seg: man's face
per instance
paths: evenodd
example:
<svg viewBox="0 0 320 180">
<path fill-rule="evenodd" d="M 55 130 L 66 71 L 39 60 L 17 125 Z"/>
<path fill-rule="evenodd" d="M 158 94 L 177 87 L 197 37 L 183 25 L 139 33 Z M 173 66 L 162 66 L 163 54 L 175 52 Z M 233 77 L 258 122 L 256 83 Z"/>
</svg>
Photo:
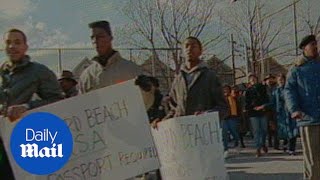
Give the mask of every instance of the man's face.
<svg viewBox="0 0 320 180">
<path fill-rule="evenodd" d="M 59 79 L 60 86 L 63 91 L 63 92 L 67 92 L 68 91 L 73 87 L 75 86 L 74 82 L 70 80 L 66 79 L 61 79 L 60 81 Z"/>
<path fill-rule="evenodd" d="M 104 29 L 100 28 L 92 28 L 92 33 L 91 37 L 92 43 L 94 46 L 99 56 L 104 55 L 105 55 L 111 51 L 112 47 L 112 36 L 109 35 Z"/>
<path fill-rule="evenodd" d="M 253 76 L 250 76 L 249 79 L 249 83 L 252 85 L 256 84 L 258 82 L 257 77 Z"/>
<path fill-rule="evenodd" d="M 6 33 L 4 39 L 5 43 L 5 47 L 6 53 L 9 58 L 11 62 L 16 63 L 22 61 L 23 58 L 26 54 L 26 52 L 28 48 L 28 46 L 25 41 L 22 34 L 18 32 L 8 32 L 10 33 Z"/>
<path fill-rule="evenodd" d="M 304 52 L 305 56 L 315 58 L 316 56 L 317 58 L 319 54 L 318 53 L 317 43 L 318 42 L 315 41 L 311 42 L 304 47 Z"/>
<path fill-rule="evenodd" d="M 278 77 L 277 80 L 278 85 L 280 86 L 284 86 L 285 84 L 285 79 L 282 77 Z"/>
<path fill-rule="evenodd" d="M 224 96 L 229 96 L 231 92 L 230 88 L 226 87 L 223 88 Z"/>
<path fill-rule="evenodd" d="M 266 81 L 266 85 L 270 86 L 274 84 L 275 82 L 274 78 L 268 78 Z"/>
<path fill-rule="evenodd" d="M 200 45 L 196 40 L 192 39 L 187 39 L 184 44 L 184 51 L 186 58 L 187 61 L 189 62 L 193 62 L 198 61 L 200 56 L 201 56 L 202 52 L 201 46 Z"/>
<path fill-rule="evenodd" d="M 233 97 L 237 97 L 239 95 L 239 91 L 236 89 L 232 89 L 231 92 L 231 96 Z"/>
</svg>

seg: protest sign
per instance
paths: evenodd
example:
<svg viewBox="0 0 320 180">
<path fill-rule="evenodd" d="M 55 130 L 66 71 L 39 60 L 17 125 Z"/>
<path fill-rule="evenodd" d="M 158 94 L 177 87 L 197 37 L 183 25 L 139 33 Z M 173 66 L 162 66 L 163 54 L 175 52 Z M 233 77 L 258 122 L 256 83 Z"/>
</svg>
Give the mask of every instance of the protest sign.
<svg viewBox="0 0 320 180">
<path fill-rule="evenodd" d="M 54 114 L 65 120 L 72 132 L 74 146 L 72 156 L 66 165 L 61 169 L 53 174 L 42 176 L 31 175 L 20 168 L 13 159 L 8 147 L 10 140 L 10 136 L 15 123 L 11 123 L 7 120 L 2 120 L 0 129 L 16 179 L 31 180 L 40 180 L 44 179 L 48 180 L 81 179 L 125 179 L 159 168 L 156 150 L 154 146 L 147 115 L 139 88 L 135 86 L 133 80 L 119 84 L 104 88 L 35 109 L 31 112 L 49 112 Z"/>
<path fill-rule="evenodd" d="M 195 116 L 185 116 L 171 119 L 161 122 L 157 130 L 152 130 L 152 132 L 157 149 L 161 167 L 160 167 L 162 178 L 165 180 L 226 180 L 227 178 L 226 170 L 224 164 L 221 130 L 219 126 L 219 117 L 217 112 L 216 112 Z"/>
</svg>

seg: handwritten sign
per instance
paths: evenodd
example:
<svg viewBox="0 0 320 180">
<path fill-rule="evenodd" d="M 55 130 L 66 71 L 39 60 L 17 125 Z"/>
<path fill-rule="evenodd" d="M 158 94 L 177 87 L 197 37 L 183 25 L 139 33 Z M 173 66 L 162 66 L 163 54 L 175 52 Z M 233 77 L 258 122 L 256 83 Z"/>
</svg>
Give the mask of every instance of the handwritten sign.
<svg viewBox="0 0 320 180">
<path fill-rule="evenodd" d="M 219 124 L 219 117 L 217 112 L 196 116 L 187 116 L 170 119 L 160 123 L 158 130 L 152 130 L 152 132 L 157 149 L 160 161 L 162 178 L 166 180 L 226 180 L 227 178 L 226 170 L 224 164 L 221 130 Z"/>
<path fill-rule="evenodd" d="M 26 172 L 19 167 L 12 158 L 11 153 L 9 153 L 10 162 L 17 180 L 24 179 L 29 180 L 45 180 L 86 179 L 126 179 L 159 168 L 157 152 L 154 146 L 147 115 L 139 88 L 135 86 L 133 81 L 129 81 L 118 85 L 108 87 L 82 95 L 78 96 L 35 109 L 33 112 L 50 112 L 64 119 L 70 128 L 72 132 L 74 143 L 74 148 L 73 153 L 68 163 L 59 171 L 46 176 L 38 176 L 32 175 Z M 3 119 L 1 122 L 1 133 L 8 152 L 8 147 L 10 140 L 11 131 L 15 124 Z"/>
</svg>

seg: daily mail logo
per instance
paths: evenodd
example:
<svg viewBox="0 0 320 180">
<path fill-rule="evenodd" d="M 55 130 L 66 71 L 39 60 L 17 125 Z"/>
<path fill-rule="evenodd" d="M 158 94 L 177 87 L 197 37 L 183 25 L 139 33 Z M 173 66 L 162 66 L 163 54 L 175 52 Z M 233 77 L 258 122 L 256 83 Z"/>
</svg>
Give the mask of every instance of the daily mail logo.
<svg viewBox="0 0 320 180">
<path fill-rule="evenodd" d="M 42 133 L 42 131 L 36 131 L 30 128 L 26 129 L 25 137 L 27 138 L 25 138 L 27 142 L 34 142 L 32 141 L 41 142 L 51 142 L 52 147 L 44 147 L 39 149 L 39 148 L 38 144 L 34 143 L 30 144 L 30 143 L 26 144 L 22 144 L 20 145 L 21 149 L 21 157 L 25 157 L 34 158 L 32 157 L 39 158 L 37 157 L 43 158 L 47 157 L 48 158 L 52 157 L 54 158 L 58 157 L 62 158 L 63 156 L 63 146 L 61 143 L 59 144 L 54 143 L 58 133 L 57 131 L 53 133 L 48 129 L 44 129 Z"/>
<path fill-rule="evenodd" d="M 42 175 L 52 174 L 60 169 L 68 162 L 73 150 L 73 140 L 71 132 L 65 121 L 53 114 L 42 112 L 38 112 L 30 114 L 19 121 L 13 130 L 10 143 L 11 152 L 15 160 L 20 167 L 31 174 Z"/>
</svg>

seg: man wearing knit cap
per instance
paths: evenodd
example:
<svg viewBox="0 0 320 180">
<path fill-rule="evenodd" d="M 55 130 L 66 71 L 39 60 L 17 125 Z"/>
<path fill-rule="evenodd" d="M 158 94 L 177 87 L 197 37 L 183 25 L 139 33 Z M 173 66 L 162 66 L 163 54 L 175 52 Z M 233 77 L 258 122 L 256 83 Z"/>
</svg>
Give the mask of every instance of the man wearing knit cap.
<svg viewBox="0 0 320 180">
<path fill-rule="evenodd" d="M 122 58 L 119 52 L 113 49 L 112 42 L 113 39 L 112 32 L 108 21 L 97 21 L 89 24 L 89 28 L 91 28 L 91 37 L 92 43 L 98 55 L 94 57 L 90 66 L 81 74 L 79 83 L 80 91 L 81 93 L 85 93 L 93 90 L 108 86 L 128 80 L 135 78 L 138 75 L 142 74 L 142 70 L 139 66 L 134 63 L 129 61 Z"/>
<path fill-rule="evenodd" d="M 294 67 L 289 71 L 287 76 L 288 78 L 285 86 L 284 93 L 287 106 L 292 118 L 295 119 L 300 127 L 300 132 L 302 140 L 304 159 L 304 178 L 310 180 L 320 180 L 320 158 L 319 154 L 320 150 L 320 143 L 319 139 L 320 135 L 320 62 L 317 45 L 316 37 L 312 35 L 304 37 L 300 44 L 299 48 L 303 50 L 302 56 L 298 57 Z"/>
<path fill-rule="evenodd" d="M 76 86 L 78 83 L 76 79 L 74 77 L 72 72 L 67 70 L 63 70 L 61 75 L 59 79 L 58 80 L 60 84 L 60 86 L 64 93 L 64 97 L 67 98 L 69 98 L 77 95 L 78 93 L 77 87 Z"/>
</svg>

